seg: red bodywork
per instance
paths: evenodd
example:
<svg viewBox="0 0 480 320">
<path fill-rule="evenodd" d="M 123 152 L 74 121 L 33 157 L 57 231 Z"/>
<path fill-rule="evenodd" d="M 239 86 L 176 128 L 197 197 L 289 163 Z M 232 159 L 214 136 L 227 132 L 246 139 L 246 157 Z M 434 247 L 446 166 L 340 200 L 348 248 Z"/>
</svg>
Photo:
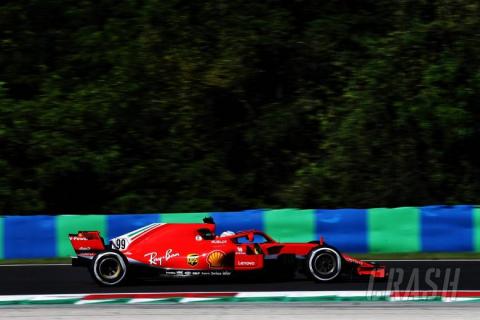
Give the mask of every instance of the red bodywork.
<svg viewBox="0 0 480 320">
<path fill-rule="evenodd" d="M 255 230 L 243 231 L 227 236 L 221 236 L 215 235 L 215 224 L 210 223 L 188 224 L 168 224 L 156 223 L 115 238 L 110 241 L 112 249 L 120 251 L 126 258 L 130 265 L 142 265 L 162 269 L 173 275 L 175 270 L 181 270 L 193 275 L 216 271 L 224 272 L 241 271 L 249 271 L 263 269 L 266 261 L 273 261 L 283 256 L 293 257 L 297 260 L 306 259 L 312 249 L 324 246 L 323 240 L 309 243 L 281 243 L 274 240 L 261 231 Z M 105 248 L 102 240 L 98 232 L 80 232 L 76 234 L 71 234 L 70 239 L 78 257 L 90 259 Z M 364 275 L 382 278 L 386 276 L 384 267 L 352 258 L 346 255 L 342 254 L 343 259 L 353 272 L 358 275 Z"/>
<path fill-rule="evenodd" d="M 70 234 L 69 239 L 77 255 L 85 257 L 91 257 L 95 256 L 99 252 L 105 250 L 105 246 L 99 232 L 97 231 L 81 231 L 76 234 Z"/>
</svg>

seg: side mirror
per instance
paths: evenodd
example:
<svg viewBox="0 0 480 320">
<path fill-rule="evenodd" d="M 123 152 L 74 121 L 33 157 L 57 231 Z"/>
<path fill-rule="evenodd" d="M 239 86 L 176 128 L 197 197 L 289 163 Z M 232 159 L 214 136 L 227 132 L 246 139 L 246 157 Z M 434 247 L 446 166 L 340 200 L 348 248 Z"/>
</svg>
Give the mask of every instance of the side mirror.
<svg viewBox="0 0 480 320">
<path fill-rule="evenodd" d="M 249 232 L 247 236 L 247 238 L 249 242 L 253 242 L 254 240 L 254 234 L 253 232 Z"/>
</svg>

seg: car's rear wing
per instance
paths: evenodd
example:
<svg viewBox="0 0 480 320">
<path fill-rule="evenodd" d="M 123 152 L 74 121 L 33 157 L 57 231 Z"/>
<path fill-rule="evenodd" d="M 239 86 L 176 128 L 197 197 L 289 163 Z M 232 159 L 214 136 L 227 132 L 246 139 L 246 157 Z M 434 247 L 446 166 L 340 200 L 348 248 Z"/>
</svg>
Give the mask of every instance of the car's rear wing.
<svg viewBox="0 0 480 320">
<path fill-rule="evenodd" d="M 100 231 L 80 231 L 76 234 L 69 234 L 69 239 L 77 256 L 82 257 L 90 258 L 94 256 L 99 252 L 105 250 L 105 247 L 103 239 L 100 235 Z"/>
</svg>

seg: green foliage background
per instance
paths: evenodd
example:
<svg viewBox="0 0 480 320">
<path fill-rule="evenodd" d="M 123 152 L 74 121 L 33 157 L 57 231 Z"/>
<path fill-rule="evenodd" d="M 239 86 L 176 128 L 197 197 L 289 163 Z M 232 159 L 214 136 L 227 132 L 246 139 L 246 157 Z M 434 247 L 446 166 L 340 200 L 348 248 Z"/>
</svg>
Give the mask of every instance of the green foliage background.
<svg viewBox="0 0 480 320">
<path fill-rule="evenodd" d="M 0 211 L 4 213 L 54 213 L 236 210 L 257 207 L 369 207 L 480 202 L 479 102 L 480 90 L 480 2 L 469 0 L 360 1 L 276 0 L 255 1 L 245 0 L 186 1 L 178 0 L 17 0 L 0 2 Z"/>
</svg>

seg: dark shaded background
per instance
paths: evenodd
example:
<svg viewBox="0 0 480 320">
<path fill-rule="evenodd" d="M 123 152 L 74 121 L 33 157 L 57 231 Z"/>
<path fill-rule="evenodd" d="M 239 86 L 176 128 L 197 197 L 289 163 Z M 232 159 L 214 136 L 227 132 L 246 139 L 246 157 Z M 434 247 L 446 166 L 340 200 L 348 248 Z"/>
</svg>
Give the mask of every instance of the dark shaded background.
<svg viewBox="0 0 480 320">
<path fill-rule="evenodd" d="M 164 0 L 17 0 L 0 2 L 0 210 L 4 213 L 56 213 L 232 210 L 261 207 L 362 207 L 462 203 L 480 203 L 479 107 L 480 85 L 480 9 L 478 1 L 432 1 L 341 1 L 295 0 L 283 1 L 217 0 L 194 1 Z"/>
</svg>

